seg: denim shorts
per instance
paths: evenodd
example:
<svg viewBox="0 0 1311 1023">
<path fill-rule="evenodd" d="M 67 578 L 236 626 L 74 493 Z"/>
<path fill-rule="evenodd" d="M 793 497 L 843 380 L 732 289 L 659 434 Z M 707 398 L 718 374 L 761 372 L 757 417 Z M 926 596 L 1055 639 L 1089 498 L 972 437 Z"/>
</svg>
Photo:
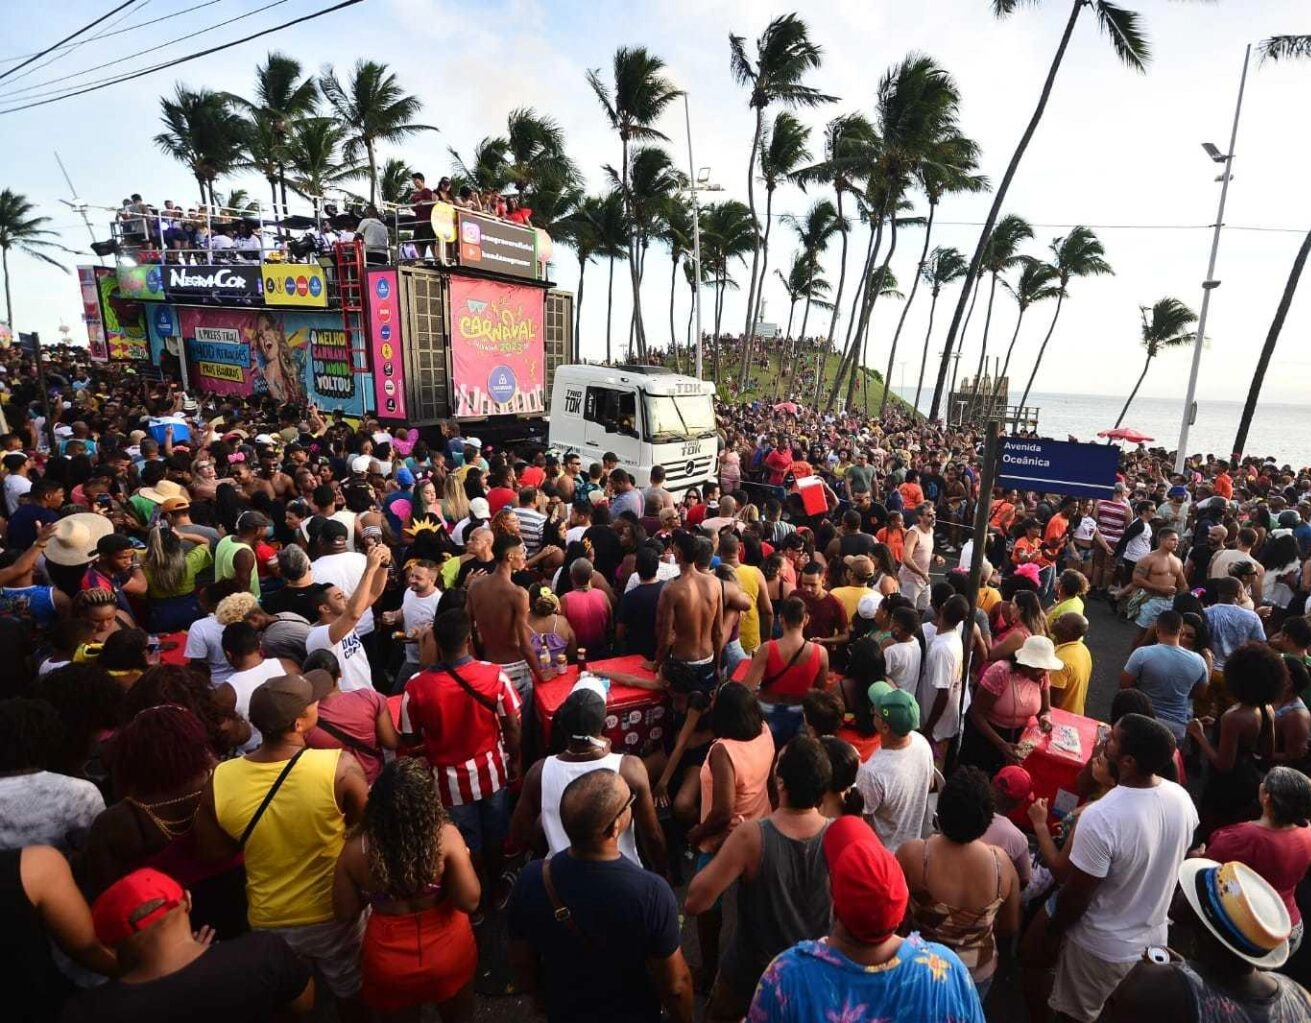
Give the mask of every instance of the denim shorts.
<svg viewBox="0 0 1311 1023">
<path fill-rule="evenodd" d="M 471 852 L 479 852 L 502 841 L 508 832 L 509 814 L 508 789 L 502 788 L 492 795 L 473 802 L 447 807 L 447 813 L 460 832 Z"/>
</svg>

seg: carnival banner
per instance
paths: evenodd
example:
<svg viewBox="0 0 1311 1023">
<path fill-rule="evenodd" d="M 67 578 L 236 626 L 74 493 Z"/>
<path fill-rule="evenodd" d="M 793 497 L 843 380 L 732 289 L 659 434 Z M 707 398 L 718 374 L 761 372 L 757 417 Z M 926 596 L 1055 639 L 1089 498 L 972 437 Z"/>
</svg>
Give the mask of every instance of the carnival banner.
<svg viewBox="0 0 1311 1023">
<path fill-rule="evenodd" d="M 78 266 L 77 270 L 83 307 L 82 317 L 87 333 L 89 357 L 94 361 L 102 362 L 108 360 L 108 355 L 100 306 L 100 299 L 96 281 L 95 268 L 91 266 Z"/>
<path fill-rule="evenodd" d="M 161 306 L 150 322 L 152 348 L 161 351 L 173 323 L 182 340 L 191 386 L 199 392 L 248 397 L 270 397 L 280 403 L 303 405 L 312 400 L 327 412 L 340 408 L 352 416 L 364 413 L 364 391 L 356 384 L 352 339 L 337 315 L 276 310 L 246 310 Z"/>
<path fill-rule="evenodd" d="M 403 345 L 398 300 L 398 278 L 395 269 L 366 271 L 366 289 L 368 300 L 369 341 L 372 357 L 372 367 L 377 415 L 383 418 L 405 419 L 407 415 Z"/>
<path fill-rule="evenodd" d="M 163 287 L 166 298 L 171 301 L 195 301 L 213 299 L 231 302 L 256 299 L 260 296 L 262 278 L 259 267 L 251 264 L 221 264 L 217 265 L 168 265 L 163 268 Z"/>
<path fill-rule="evenodd" d="M 94 272 L 97 286 L 107 357 L 112 361 L 150 362 L 150 346 L 146 323 L 145 309 L 141 302 L 123 294 L 116 271 L 106 267 L 95 267 Z"/>
<path fill-rule="evenodd" d="M 544 289 L 537 287 L 471 279 L 453 276 L 450 281 L 452 378 L 456 399 L 456 417 L 545 412 L 544 359 Z"/>
<path fill-rule="evenodd" d="M 326 273 L 320 264 L 264 264 L 261 268 L 263 283 L 264 304 L 268 306 L 281 306 L 327 308 L 328 302 Z"/>
</svg>

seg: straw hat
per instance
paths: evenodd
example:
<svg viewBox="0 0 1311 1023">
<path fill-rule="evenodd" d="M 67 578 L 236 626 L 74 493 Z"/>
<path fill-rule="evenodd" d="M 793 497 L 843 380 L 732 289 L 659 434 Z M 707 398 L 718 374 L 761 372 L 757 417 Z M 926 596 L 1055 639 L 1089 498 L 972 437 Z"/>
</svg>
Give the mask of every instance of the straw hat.
<svg viewBox="0 0 1311 1023">
<path fill-rule="evenodd" d="M 1219 863 L 1204 857 L 1184 860 L 1179 869 L 1179 884 L 1187 901 L 1201 923 L 1236 956 L 1261 969 L 1276 969 L 1288 959 L 1291 922 L 1286 905 L 1276 890 L 1254 870 L 1240 862 Z"/>
<path fill-rule="evenodd" d="M 156 504 L 161 504 L 171 499 L 188 497 L 187 490 L 177 483 L 164 478 L 154 487 L 141 488 L 138 492 L 140 496 Z"/>
<path fill-rule="evenodd" d="M 96 548 L 100 539 L 113 531 L 113 525 L 106 517 L 92 513 L 77 513 L 60 519 L 54 534 L 48 542 L 45 552 L 46 561 L 63 566 L 84 566 L 96 556 Z"/>
</svg>

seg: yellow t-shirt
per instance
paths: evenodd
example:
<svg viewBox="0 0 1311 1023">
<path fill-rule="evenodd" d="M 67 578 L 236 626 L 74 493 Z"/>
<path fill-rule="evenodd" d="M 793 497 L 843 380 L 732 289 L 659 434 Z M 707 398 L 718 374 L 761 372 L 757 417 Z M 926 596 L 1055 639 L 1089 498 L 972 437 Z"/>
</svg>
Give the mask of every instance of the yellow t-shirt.
<svg viewBox="0 0 1311 1023">
<path fill-rule="evenodd" d="M 748 610 L 741 612 L 739 624 L 739 637 L 743 650 L 750 655 L 761 645 L 760 617 L 757 603 L 762 580 L 761 572 L 755 566 L 737 565 L 734 570 L 740 587 L 752 603 Z"/>
<path fill-rule="evenodd" d="M 1081 640 L 1055 646 L 1055 654 L 1063 663 L 1063 668 L 1048 675 L 1052 690 L 1060 690 L 1060 694 L 1053 693 L 1053 704 L 1059 703 L 1061 709 L 1076 715 L 1083 715 L 1087 690 L 1092 672 L 1092 660 L 1090 651 Z"/>
<path fill-rule="evenodd" d="M 849 585 L 834 588 L 829 592 L 841 602 L 846 611 L 849 622 L 854 622 L 858 613 L 858 605 L 861 598 L 866 595 L 876 592 L 867 586 L 855 586 Z"/>
<path fill-rule="evenodd" d="M 1046 616 L 1049 629 L 1062 614 L 1071 612 L 1083 615 L 1085 611 L 1085 605 L 1083 599 L 1078 596 L 1074 596 L 1056 603 L 1047 611 Z"/>
<path fill-rule="evenodd" d="M 324 922 L 333 919 L 332 893 L 335 865 L 344 843 L 345 820 L 335 798 L 335 778 L 341 749 L 307 749 L 291 770 L 248 839 L 244 850 L 249 922 L 252 928 L 290 927 Z M 217 823 L 235 840 L 239 838 L 287 762 L 257 763 L 243 757 L 219 764 L 212 776 Z"/>
</svg>

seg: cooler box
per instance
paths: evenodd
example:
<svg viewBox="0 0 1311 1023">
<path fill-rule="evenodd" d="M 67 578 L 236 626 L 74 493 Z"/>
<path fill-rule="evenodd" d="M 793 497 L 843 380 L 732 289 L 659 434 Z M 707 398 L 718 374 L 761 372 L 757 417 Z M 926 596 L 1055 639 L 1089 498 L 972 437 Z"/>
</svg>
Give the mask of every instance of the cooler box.
<svg viewBox="0 0 1311 1023">
<path fill-rule="evenodd" d="M 827 512 L 828 504 L 822 479 L 816 476 L 806 476 L 796 480 L 795 487 L 797 492 L 801 497 L 807 516 L 821 515 Z"/>
<path fill-rule="evenodd" d="M 668 736 L 670 712 L 668 697 L 664 693 L 612 682 L 608 697 L 604 734 L 609 739 L 615 752 L 644 756 L 662 745 Z M 577 667 L 570 664 L 565 673 L 535 687 L 534 698 L 537 719 L 545 745 L 549 746 L 552 722 L 556 712 L 568 696 L 579 676 Z M 642 657 L 634 655 L 589 663 L 589 671 L 605 678 L 607 670 L 654 678 L 652 673 L 641 668 Z"/>
<path fill-rule="evenodd" d="M 1081 770 L 1091 757 L 1098 740 L 1098 732 L 1104 723 L 1094 719 L 1073 714 L 1055 708 L 1050 713 L 1054 731 L 1043 734 L 1035 719 L 1021 736 L 1021 743 L 1033 743 L 1033 748 L 1022 764 L 1032 777 L 1034 797 L 1048 799 L 1052 820 L 1061 817 L 1077 806 L 1076 781 Z M 1078 750 L 1073 748 L 1077 741 Z"/>
<path fill-rule="evenodd" d="M 165 443 L 166 429 L 170 424 L 173 428 L 173 444 L 188 444 L 190 440 L 190 427 L 186 420 L 180 417 L 170 416 L 169 417 L 151 418 L 148 425 L 148 433 L 155 441 L 161 445 Z"/>
</svg>

